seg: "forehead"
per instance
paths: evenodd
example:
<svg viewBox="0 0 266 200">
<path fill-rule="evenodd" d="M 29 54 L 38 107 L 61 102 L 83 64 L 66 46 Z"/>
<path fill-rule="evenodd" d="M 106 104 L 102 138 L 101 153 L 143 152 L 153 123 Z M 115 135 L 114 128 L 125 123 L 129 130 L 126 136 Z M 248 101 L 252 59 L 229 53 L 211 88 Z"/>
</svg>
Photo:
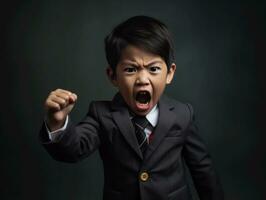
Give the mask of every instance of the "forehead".
<svg viewBox="0 0 266 200">
<path fill-rule="evenodd" d="M 128 45 L 122 52 L 120 60 L 120 62 L 124 62 L 128 61 L 132 62 L 143 63 L 143 64 L 156 61 L 165 63 L 164 62 L 164 60 L 158 55 L 153 54 L 142 49 L 131 45 Z"/>
</svg>

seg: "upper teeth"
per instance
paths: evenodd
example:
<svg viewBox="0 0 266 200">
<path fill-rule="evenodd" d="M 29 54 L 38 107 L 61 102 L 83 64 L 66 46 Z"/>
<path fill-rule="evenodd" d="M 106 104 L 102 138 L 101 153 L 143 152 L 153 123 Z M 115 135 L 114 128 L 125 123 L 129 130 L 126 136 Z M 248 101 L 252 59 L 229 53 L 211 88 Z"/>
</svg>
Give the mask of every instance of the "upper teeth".
<svg viewBox="0 0 266 200">
<path fill-rule="evenodd" d="M 144 91 L 140 91 L 140 94 L 146 94 L 148 92 Z"/>
</svg>

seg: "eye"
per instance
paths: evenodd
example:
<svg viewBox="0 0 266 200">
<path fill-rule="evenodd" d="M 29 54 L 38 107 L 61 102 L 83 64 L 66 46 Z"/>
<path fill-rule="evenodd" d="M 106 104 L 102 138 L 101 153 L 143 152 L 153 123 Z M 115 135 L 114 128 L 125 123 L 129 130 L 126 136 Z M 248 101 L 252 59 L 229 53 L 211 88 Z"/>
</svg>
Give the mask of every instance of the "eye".
<svg viewBox="0 0 266 200">
<path fill-rule="evenodd" d="M 161 67 L 157 66 L 153 66 L 149 67 L 150 72 L 155 73 L 159 73 L 161 71 Z"/>
<path fill-rule="evenodd" d="M 130 66 L 126 67 L 124 69 L 125 72 L 130 74 L 133 73 L 137 71 L 136 67 Z"/>
</svg>

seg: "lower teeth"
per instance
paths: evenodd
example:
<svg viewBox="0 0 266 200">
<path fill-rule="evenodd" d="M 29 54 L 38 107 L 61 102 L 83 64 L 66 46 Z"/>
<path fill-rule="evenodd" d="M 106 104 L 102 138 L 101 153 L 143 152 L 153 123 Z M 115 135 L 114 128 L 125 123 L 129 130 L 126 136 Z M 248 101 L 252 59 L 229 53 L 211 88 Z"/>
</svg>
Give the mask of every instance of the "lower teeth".
<svg viewBox="0 0 266 200">
<path fill-rule="evenodd" d="M 150 102 L 141 103 L 143 102 L 138 102 L 138 103 L 146 105 Z"/>
</svg>

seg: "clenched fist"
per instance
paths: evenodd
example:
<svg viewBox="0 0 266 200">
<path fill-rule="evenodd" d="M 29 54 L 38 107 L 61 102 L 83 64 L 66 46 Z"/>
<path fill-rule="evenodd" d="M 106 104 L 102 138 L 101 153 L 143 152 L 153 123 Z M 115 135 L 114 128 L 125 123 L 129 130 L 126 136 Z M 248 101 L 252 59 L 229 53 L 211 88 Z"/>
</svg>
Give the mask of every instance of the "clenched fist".
<svg viewBox="0 0 266 200">
<path fill-rule="evenodd" d="M 46 122 L 50 130 L 53 131 L 58 129 L 62 127 L 68 114 L 70 113 L 74 106 L 76 101 L 77 101 L 77 95 L 69 91 L 61 89 L 57 89 L 53 91 L 49 94 L 49 95 L 45 102 L 44 106 L 46 113 Z"/>
</svg>

